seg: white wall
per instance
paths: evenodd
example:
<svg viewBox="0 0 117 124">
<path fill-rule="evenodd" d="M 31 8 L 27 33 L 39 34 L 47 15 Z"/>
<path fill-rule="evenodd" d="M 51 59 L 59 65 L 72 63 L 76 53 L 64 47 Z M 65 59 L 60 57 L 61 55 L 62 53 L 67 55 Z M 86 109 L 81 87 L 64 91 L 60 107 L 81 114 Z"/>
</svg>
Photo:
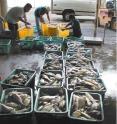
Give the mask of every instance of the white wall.
<svg viewBox="0 0 117 124">
<path fill-rule="evenodd" d="M 21 6 L 23 6 L 27 3 L 31 3 L 33 7 L 44 6 L 50 6 L 51 0 L 8 0 L 8 7 Z"/>
</svg>

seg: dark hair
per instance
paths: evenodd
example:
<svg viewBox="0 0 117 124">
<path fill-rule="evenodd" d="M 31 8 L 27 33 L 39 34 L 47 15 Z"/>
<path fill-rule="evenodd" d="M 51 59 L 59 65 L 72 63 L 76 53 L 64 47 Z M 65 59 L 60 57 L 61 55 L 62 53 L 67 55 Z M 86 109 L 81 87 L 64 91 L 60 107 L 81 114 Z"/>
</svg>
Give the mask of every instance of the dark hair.
<svg viewBox="0 0 117 124">
<path fill-rule="evenodd" d="M 70 15 L 69 18 L 71 20 L 75 19 L 75 15 Z"/>
<path fill-rule="evenodd" d="M 29 3 L 28 3 L 23 7 L 32 8 L 32 5 Z"/>
</svg>

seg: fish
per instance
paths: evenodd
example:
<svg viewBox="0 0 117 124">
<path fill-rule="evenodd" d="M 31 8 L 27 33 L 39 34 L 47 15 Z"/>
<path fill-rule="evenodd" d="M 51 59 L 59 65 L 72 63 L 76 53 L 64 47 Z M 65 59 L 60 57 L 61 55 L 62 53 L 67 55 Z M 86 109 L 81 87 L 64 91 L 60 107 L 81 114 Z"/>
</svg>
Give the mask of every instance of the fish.
<svg viewBox="0 0 117 124">
<path fill-rule="evenodd" d="M 16 92 L 14 90 L 12 93 L 11 91 L 8 95 L 8 100 L 15 102 L 18 104 L 20 104 L 23 108 L 24 106 L 24 104 L 23 104 L 21 96 Z"/>
<path fill-rule="evenodd" d="M 46 59 L 44 65 L 44 67 L 43 68 L 47 70 L 62 70 L 63 64 L 62 65 L 62 60 L 54 59 L 56 60 L 50 60 Z"/>
<path fill-rule="evenodd" d="M 21 108 L 17 103 L 13 102 L 7 102 L 5 105 L 10 107 L 20 109 Z"/>
<path fill-rule="evenodd" d="M 99 99 L 98 100 L 93 97 L 93 96 L 94 95 L 87 92 L 82 93 L 84 94 L 76 93 L 78 94 L 73 94 L 72 99 L 71 107 L 70 109 L 71 113 L 71 117 L 72 115 L 73 117 L 85 120 L 96 120 L 94 121 L 102 119 L 101 118 L 101 109 Z"/>
<path fill-rule="evenodd" d="M 12 113 L 14 110 L 15 109 L 11 107 L 3 104 L 1 102 L 0 104 L 0 113 Z"/>
<path fill-rule="evenodd" d="M 53 112 L 60 112 L 65 111 L 66 102 L 65 99 L 65 95 L 64 97 L 63 93 L 59 93 L 62 91 L 59 91 L 58 93 L 53 96 L 51 95 L 40 96 L 39 99 L 38 111 L 42 111 Z"/>
<path fill-rule="evenodd" d="M 7 79 L 6 83 L 13 85 L 24 85 L 29 79 L 32 74 L 31 72 L 23 71 L 21 72 L 17 72 L 17 73 L 10 76 L 9 79 Z"/>
<path fill-rule="evenodd" d="M 0 104 L 0 112 L 4 114 L 4 113 L 8 113 L 15 114 L 25 112 L 30 110 L 31 104 L 31 97 L 28 93 L 24 92 L 20 92 L 16 90 L 12 90 L 14 91 L 11 91 L 6 94 L 5 93 L 4 102 Z"/>
<path fill-rule="evenodd" d="M 45 44 L 45 49 L 48 50 L 60 50 L 60 45 L 58 44 Z"/>
<path fill-rule="evenodd" d="M 49 101 L 53 99 L 57 98 L 57 96 L 43 96 L 39 98 L 40 100 L 45 101 Z"/>
<path fill-rule="evenodd" d="M 63 81 L 62 72 L 61 71 L 57 72 L 58 71 L 51 71 L 53 72 L 49 71 L 42 71 L 40 75 L 39 81 L 41 86 L 42 85 L 45 86 L 43 85 L 48 86 L 52 86 L 50 85 L 54 86 L 52 85 L 61 86 L 62 84 L 62 79 Z"/>
<path fill-rule="evenodd" d="M 48 51 L 45 56 L 45 58 L 52 59 L 58 59 L 62 58 L 62 52 L 57 52 L 59 53 L 53 52 Z"/>
</svg>

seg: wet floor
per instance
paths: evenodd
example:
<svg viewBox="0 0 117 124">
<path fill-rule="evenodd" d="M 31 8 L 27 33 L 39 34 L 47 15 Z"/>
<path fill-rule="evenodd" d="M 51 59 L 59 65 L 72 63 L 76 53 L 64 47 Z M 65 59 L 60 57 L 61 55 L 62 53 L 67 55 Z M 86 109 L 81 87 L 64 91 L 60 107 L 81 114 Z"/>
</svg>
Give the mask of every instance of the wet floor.
<svg viewBox="0 0 117 124">
<path fill-rule="evenodd" d="M 100 76 L 103 80 L 107 89 L 107 90 L 104 101 L 104 114 L 105 118 L 103 124 L 115 124 L 116 122 L 116 107 L 117 85 L 117 81 L 116 62 L 116 41 L 115 36 L 116 38 L 116 34 L 114 31 L 108 30 L 107 31 L 106 37 L 105 39 L 105 43 L 101 46 L 86 46 L 93 48 L 93 60 L 95 64 L 95 68 L 97 68 L 100 74 Z M 0 75 L 2 79 L 3 79 L 8 76 L 11 71 L 16 68 L 20 68 L 36 70 L 38 74 L 39 71 L 42 67 L 44 59 L 44 54 L 37 52 L 21 52 L 23 53 L 8 55 L 10 56 L 4 55 L 0 55 Z M 89 23 L 88 25 L 87 23 L 82 23 L 81 26 L 83 33 L 87 36 L 89 36 L 92 31 L 93 27 L 92 25 L 93 24 L 90 24 L 92 27 L 88 28 Z M 101 36 L 103 35 L 103 29 L 101 28 L 99 29 L 98 30 L 98 35 Z M 69 123 L 70 121 L 66 119 L 65 118 L 66 123 Z M 71 120 L 71 124 L 73 123 Z M 91 30 L 90 32 L 88 31 Z M 63 121 L 62 119 L 62 121 L 61 124 Z M 89 124 L 88 122 L 87 124 Z"/>
</svg>

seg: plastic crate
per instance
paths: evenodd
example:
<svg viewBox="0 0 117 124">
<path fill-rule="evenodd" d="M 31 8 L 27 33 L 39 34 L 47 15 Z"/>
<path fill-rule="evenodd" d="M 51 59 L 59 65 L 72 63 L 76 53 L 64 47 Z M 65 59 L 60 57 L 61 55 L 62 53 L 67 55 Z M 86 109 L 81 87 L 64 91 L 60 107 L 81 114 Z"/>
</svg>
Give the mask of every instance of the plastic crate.
<svg viewBox="0 0 117 124">
<path fill-rule="evenodd" d="M 21 49 L 33 49 L 35 42 L 33 40 L 23 39 L 22 39 L 20 43 L 19 42 Z"/>
<path fill-rule="evenodd" d="M 72 36 L 67 37 L 64 39 L 66 39 L 70 42 L 76 41 L 79 42 L 83 42 L 83 38 L 82 37 L 80 38 Z"/>
<path fill-rule="evenodd" d="M 45 59 L 63 59 L 63 52 L 62 51 L 58 51 L 54 50 L 56 51 L 46 51 L 45 54 Z M 48 55 L 52 53 L 60 56 L 58 57 L 60 58 L 58 58 L 54 56 L 54 58 L 49 58 L 49 56 Z"/>
<path fill-rule="evenodd" d="M 39 75 L 39 80 L 37 86 L 38 87 L 42 88 L 47 87 L 62 87 L 64 82 L 64 76 L 63 78 L 64 74 L 63 76 L 63 71 L 44 71 L 42 69 Z M 40 79 L 41 79 L 43 74 L 46 73 L 48 73 L 51 72 L 55 74 L 61 74 L 61 75 L 63 79 L 60 80 L 60 83 L 62 84 L 58 85 L 51 85 L 53 84 L 47 85 L 42 85 L 40 81 Z"/>
<path fill-rule="evenodd" d="M 61 47 L 61 44 L 55 44 L 52 43 L 48 44 L 44 44 L 45 50 L 48 51 L 52 50 L 53 51 L 60 51 Z"/>
<path fill-rule="evenodd" d="M 8 114 L 10 113 L 6 114 L 2 114 L 1 112 L 0 117 L 0 122 L 4 124 L 9 124 L 9 123 L 14 124 L 18 123 L 16 124 L 26 123 L 27 121 L 28 124 L 32 124 L 32 120 L 33 108 L 33 92 L 31 88 L 9 88 L 5 90 L 3 90 L 1 99 L 1 103 L 4 103 L 5 102 L 5 98 L 9 92 L 14 91 L 22 92 L 26 93 L 31 96 L 31 104 L 30 102 L 31 105 L 29 111 L 15 114 L 10 114 L 12 113 Z"/>
<path fill-rule="evenodd" d="M 54 60 L 50 59 L 45 59 L 43 69 L 46 70 L 59 70 L 59 71 L 63 70 L 64 66 L 64 63 L 62 59 L 58 59 Z M 59 67 L 55 69 L 48 69 L 47 66 L 44 65 L 48 65 L 48 68 L 49 66 L 50 68 L 54 61 L 55 62 L 56 61 L 59 62 Z M 60 67 L 60 65 L 61 63 L 62 67 Z"/>
<path fill-rule="evenodd" d="M 50 41 L 50 37 L 48 36 L 41 36 L 34 38 L 35 43 L 36 42 L 47 43 L 48 44 L 53 42 Z"/>
<path fill-rule="evenodd" d="M 73 102 L 73 97 L 74 93 L 76 95 L 84 95 L 85 93 L 86 92 L 81 92 L 75 91 L 77 92 L 73 92 L 71 95 L 69 107 L 68 116 L 69 117 L 71 122 L 75 124 L 80 123 L 84 123 L 85 124 L 89 123 L 96 124 L 94 123 L 99 123 L 99 124 L 104 121 L 104 113 L 102 99 L 101 95 L 97 93 L 90 93 L 94 99 L 99 100 L 101 108 L 100 106 L 100 108 L 101 116 L 99 120 L 87 119 L 78 118 L 74 117 L 71 115 L 73 111 L 72 109 L 73 107 L 72 108 Z"/>
<path fill-rule="evenodd" d="M 48 36 L 57 36 L 58 32 L 58 28 L 57 25 L 54 25 L 48 24 Z"/>
<path fill-rule="evenodd" d="M 93 61 L 88 61 L 90 62 L 84 63 L 83 64 L 77 59 L 72 58 L 68 59 L 66 56 L 65 60 L 66 58 L 65 63 L 66 68 L 68 68 L 72 67 L 70 68 L 75 67 L 79 67 L 83 68 L 84 67 L 94 69 L 94 72 L 96 70 L 97 74 L 99 75 L 96 69 L 95 68 L 94 63 Z M 75 61 L 74 62 L 74 63 L 71 62 Z M 70 64 L 69 65 L 69 63 L 70 63 Z"/>
<path fill-rule="evenodd" d="M 23 27 L 24 28 L 20 28 L 18 31 L 19 39 L 22 39 L 28 37 L 33 37 L 34 33 L 34 29 L 33 28 L 29 28 Z"/>
<path fill-rule="evenodd" d="M 47 36 L 48 36 L 48 25 L 43 23 L 41 23 L 41 25 L 42 35 Z"/>
<path fill-rule="evenodd" d="M 69 86 L 68 87 L 69 81 L 72 77 L 68 77 L 70 78 L 67 78 L 67 82 L 66 82 L 67 84 L 67 88 L 69 96 L 70 96 L 73 91 L 77 91 L 77 90 L 81 92 L 88 92 L 97 93 L 101 95 L 103 100 L 106 92 L 106 88 L 103 82 L 100 78 L 97 77 L 97 79 L 98 83 L 103 84 L 101 85 L 105 88 L 101 90 L 100 90 L 86 89 L 88 90 L 84 89 L 80 90 L 81 89 L 75 89 L 71 90 Z M 78 86 L 78 85 L 77 84 L 77 86 Z M 79 86 L 80 86 L 80 85 L 79 84 Z"/>
<path fill-rule="evenodd" d="M 55 36 L 51 36 L 53 37 L 50 37 L 51 42 L 57 44 L 62 44 L 63 42 L 63 38 L 61 37 Z"/>
<path fill-rule="evenodd" d="M 67 42 L 68 47 L 67 52 L 76 52 L 80 50 L 78 49 L 84 49 L 85 46 L 83 46 L 85 45 L 80 42 Z"/>
<path fill-rule="evenodd" d="M 58 37 L 63 37 L 64 38 L 69 36 L 70 32 L 69 30 L 65 30 L 63 31 L 60 29 L 58 29 Z"/>
<path fill-rule="evenodd" d="M 57 24 L 45 24 L 41 23 L 41 25 L 42 35 L 47 36 L 57 36 L 58 32 L 58 28 Z"/>
<path fill-rule="evenodd" d="M 54 88 L 50 87 L 52 88 L 47 87 L 45 88 L 39 88 L 38 90 L 38 94 L 37 94 L 35 103 L 34 110 L 37 114 L 37 118 L 41 115 L 47 117 L 52 116 L 56 118 L 57 117 L 66 117 L 68 112 L 68 99 L 67 90 L 64 88 Z M 44 94 L 52 96 L 56 95 L 60 95 L 61 91 L 64 93 L 66 103 L 65 106 L 65 110 L 62 112 L 54 112 L 40 111 L 38 110 L 39 104 L 39 98 L 43 96 Z"/>
<path fill-rule="evenodd" d="M 11 40 L 7 39 L 0 39 L 0 54 L 9 54 L 11 49 Z"/>
<path fill-rule="evenodd" d="M 31 70 L 19 69 L 14 69 L 8 77 L 2 81 L 1 82 L 1 83 L 4 89 L 5 88 L 12 88 L 25 87 L 29 87 L 34 88 L 35 78 L 36 71 Z M 25 83 L 24 85 L 18 85 L 14 84 L 16 85 L 10 84 L 7 83 L 7 82 L 11 77 L 11 76 L 20 72 L 24 72 L 22 71 L 27 72 L 31 73 L 30 74 L 30 77 L 29 78 Z"/>
<path fill-rule="evenodd" d="M 92 61 L 92 52 L 88 52 L 88 50 L 83 52 L 82 53 L 81 51 L 79 55 L 83 56 L 91 61 Z M 78 54 L 78 52 L 67 52 L 67 56 L 65 56 L 69 59 L 77 59 L 77 58 L 73 56 Z"/>
</svg>

